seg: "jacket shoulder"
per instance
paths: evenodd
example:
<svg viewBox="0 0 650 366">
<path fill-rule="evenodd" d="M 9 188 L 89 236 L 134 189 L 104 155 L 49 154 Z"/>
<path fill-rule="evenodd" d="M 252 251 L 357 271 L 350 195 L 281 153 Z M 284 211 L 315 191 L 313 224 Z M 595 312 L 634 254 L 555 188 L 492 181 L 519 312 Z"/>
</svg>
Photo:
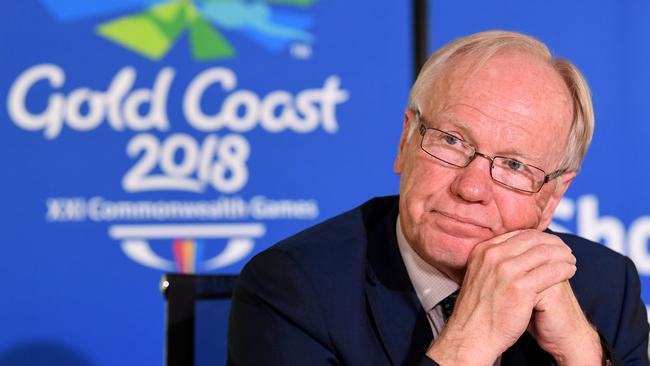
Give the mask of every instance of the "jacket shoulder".
<svg viewBox="0 0 650 366">
<path fill-rule="evenodd" d="M 589 276 L 596 276 L 600 273 L 606 273 L 610 270 L 619 269 L 623 271 L 630 261 L 627 257 L 615 251 L 604 245 L 576 235 L 568 233 L 562 233 L 552 232 L 561 238 L 572 250 L 577 260 L 578 272 L 582 271 L 589 272 Z"/>
<path fill-rule="evenodd" d="M 288 238 L 281 241 L 253 257 L 242 270 L 242 276 L 257 267 L 263 266 L 272 271 L 286 271 L 287 263 L 299 269 L 305 278 L 311 282 L 314 287 L 332 287 L 339 286 L 337 291 L 341 291 L 340 285 L 351 281 L 359 283 L 365 274 L 366 258 L 368 242 L 367 233 L 370 227 L 386 218 L 395 207 L 397 203 L 397 196 L 373 198 L 357 207 L 304 230 Z M 289 262 L 280 263 L 279 257 L 285 257 Z"/>
<path fill-rule="evenodd" d="M 275 244 L 270 249 L 284 252 L 298 261 L 307 265 L 312 265 L 319 262 L 335 261 L 338 267 L 348 258 L 365 261 L 365 256 L 368 240 L 367 233 L 373 225 L 385 219 L 398 202 L 396 196 L 374 198 L 357 207 L 319 223 Z"/>
</svg>

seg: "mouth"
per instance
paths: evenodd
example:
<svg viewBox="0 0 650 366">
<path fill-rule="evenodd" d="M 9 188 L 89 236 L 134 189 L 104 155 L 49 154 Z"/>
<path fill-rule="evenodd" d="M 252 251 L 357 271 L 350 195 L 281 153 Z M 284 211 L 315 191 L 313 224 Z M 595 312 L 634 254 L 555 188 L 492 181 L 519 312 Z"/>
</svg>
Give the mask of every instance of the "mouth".
<svg viewBox="0 0 650 366">
<path fill-rule="evenodd" d="M 439 224 L 454 232 L 468 234 L 485 234 L 485 231 L 491 231 L 490 227 L 485 225 L 477 220 L 460 216 L 452 213 L 437 211 L 432 211 L 432 213 L 439 215 L 440 219 Z"/>
</svg>

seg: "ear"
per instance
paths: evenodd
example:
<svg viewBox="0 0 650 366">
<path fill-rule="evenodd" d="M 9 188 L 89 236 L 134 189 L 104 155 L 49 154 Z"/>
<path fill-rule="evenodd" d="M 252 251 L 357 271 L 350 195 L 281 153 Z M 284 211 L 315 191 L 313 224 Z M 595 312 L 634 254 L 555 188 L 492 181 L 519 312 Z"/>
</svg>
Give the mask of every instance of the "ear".
<svg viewBox="0 0 650 366">
<path fill-rule="evenodd" d="M 567 172 L 556 178 L 562 181 L 558 184 L 561 184 L 555 188 L 550 194 L 550 196 L 547 201 L 542 210 L 542 214 L 540 222 L 538 226 L 538 230 L 545 230 L 551 223 L 553 214 L 556 208 L 564 195 L 570 184 L 576 176 L 576 172 Z M 559 183 L 552 181 L 546 184 L 554 185 Z"/>
<path fill-rule="evenodd" d="M 415 118 L 415 114 L 411 108 L 407 108 L 404 113 L 404 117 L 403 128 L 398 146 L 398 150 L 396 158 L 394 162 L 394 173 L 401 174 L 403 170 L 404 164 L 406 160 L 408 133 L 410 125 L 412 119 Z"/>
</svg>

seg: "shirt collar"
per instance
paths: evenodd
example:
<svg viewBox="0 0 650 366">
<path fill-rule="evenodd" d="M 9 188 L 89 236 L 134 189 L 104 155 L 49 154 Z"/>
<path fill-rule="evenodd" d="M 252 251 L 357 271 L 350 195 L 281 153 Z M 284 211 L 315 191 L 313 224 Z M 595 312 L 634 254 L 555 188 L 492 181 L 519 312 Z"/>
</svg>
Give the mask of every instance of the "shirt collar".
<svg viewBox="0 0 650 366">
<path fill-rule="evenodd" d="M 423 260 L 413 249 L 406 239 L 402 231 L 400 223 L 400 217 L 398 214 L 396 225 L 396 233 L 399 250 L 413 286 L 423 308 L 428 312 L 441 301 L 454 292 L 459 289 L 459 285 L 434 267 Z"/>
</svg>

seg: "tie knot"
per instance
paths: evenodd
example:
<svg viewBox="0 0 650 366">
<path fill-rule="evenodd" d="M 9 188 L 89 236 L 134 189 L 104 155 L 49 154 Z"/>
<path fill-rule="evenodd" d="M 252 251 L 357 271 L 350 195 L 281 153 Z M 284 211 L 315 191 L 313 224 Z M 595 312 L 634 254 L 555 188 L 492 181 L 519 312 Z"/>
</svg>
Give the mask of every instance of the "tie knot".
<svg viewBox="0 0 650 366">
<path fill-rule="evenodd" d="M 440 304 L 446 321 L 451 316 L 455 305 L 456 300 L 458 296 L 459 290 L 457 290 L 441 301 Z"/>
</svg>

